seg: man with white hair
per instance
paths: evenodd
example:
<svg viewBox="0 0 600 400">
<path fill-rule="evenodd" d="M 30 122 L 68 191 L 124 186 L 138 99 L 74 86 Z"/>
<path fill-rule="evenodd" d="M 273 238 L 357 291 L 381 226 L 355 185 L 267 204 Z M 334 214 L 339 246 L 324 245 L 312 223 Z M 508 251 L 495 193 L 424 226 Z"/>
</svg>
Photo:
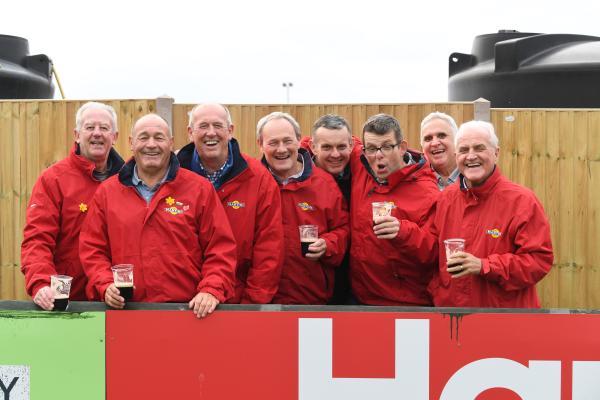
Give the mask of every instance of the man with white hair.
<svg viewBox="0 0 600 400">
<path fill-rule="evenodd" d="M 301 136 L 299 125 L 290 114 L 279 112 L 274 112 L 260 119 L 257 125 L 257 141 L 263 153 L 263 163 L 271 173 L 278 185 L 281 193 L 281 203 L 284 233 L 284 259 L 281 278 L 278 291 L 273 300 L 274 303 L 291 304 L 326 304 L 333 294 L 334 278 L 334 269 L 338 267 L 346 251 L 349 233 L 347 205 L 332 176 L 314 165 L 307 150 L 299 148 Z M 318 239 L 309 246 L 306 255 L 302 254 L 299 230 L 299 225 L 316 225 L 318 229 Z"/>
<path fill-rule="evenodd" d="M 472 121 L 462 124 L 456 135 L 457 163 L 460 172 L 459 184 L 448 187 L 441 195 L 430 231 L 438 238 L 439 254 L 439 266 L 429 286 L 435 306 L 470 307 L 535 308 L 540 307 L 535 285 L 549 272 L 553 262 L 553 256 L 549 224 L 541 204 L 532 191 L 510 181 L 501 174 L 497 165 L 499 150 L 498 139 L 491 123 L 480 121 Z M 465 248 L 446 259 L 444 239 L 464 238 Z"/>
<path fill-rule="evenodd" d="M 36 304 L 45 310 L 52 310 L 54 306 L 54 296 L 50 287 L 50 275 L 63 274 L 73 277 L 70 293 L 71 300 L 86 300 L 85 289 L 87 281 L 79 260 L 78 243 L 81 226 L 88 213 L 92 198 L 101 182 L 118 172 L 124 161 L 112 147 L 118 136 L 117 116 L 113 107 L 102 103 L 88 102 L 81 106 L 76 114 L 76 126 L 74 130 L 74 144 L 68 157 L 56 163 L 44 171 L 34 185 L 26 215 L 26 221 L 21 249 L 21 269 L 25 276 L 26 290 Z"/>
<path fill-rule="evenodd" d="M 125 298 L 113 282 L 111 266 L 119 264 L 134 264 L 134 287 L 133 302 L 186 302 L 199 319 L 213 312 L 218 305 L 233 296 L 236 260 L 235 240 L 224 211 L 213 187 L 207 180 L 190 171 L 180 168 L 178 160 L 172 151 L 173 137 L 167 122 L 157 114 L 148 114 L 138 119 L 134 125 L 129 139 L 133 156 L 123 167 L 120 172 L 102 185 L 95 194 L 90 213 L 81 230 L 80 255 L 84 270 L 89 279 L 87 293 L 90 298 L 103 301 L 110 307 L 120 309 L 125 306 Z"/>
<path fill-rule="evenodd" d="M 430 164 L 436 177 L 439 190 L 443 190 L 449 185 L 453 184 L 458 178 L 459 172 L 456 166 L 456 155 L 454 141 L 455 135 L 458 129 L 456 123 L 452 117 L 442 112 L 432 112 L 423 119 L 421 124 L 420 139 L 423 152 Z"/>
</svg>

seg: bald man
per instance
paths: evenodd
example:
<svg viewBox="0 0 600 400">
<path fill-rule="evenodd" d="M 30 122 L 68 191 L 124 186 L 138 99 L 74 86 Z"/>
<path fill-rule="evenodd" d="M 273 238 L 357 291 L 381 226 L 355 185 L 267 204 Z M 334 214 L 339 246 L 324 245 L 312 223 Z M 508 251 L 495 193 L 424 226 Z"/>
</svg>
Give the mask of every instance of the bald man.
<svg viewBox="0 0 600 400">
<path fill-rule="evenodd" d="M 213 312 L 217 305 L 233 296 L 236 260 L 236 249 L 234 237 L 219 199 L 212 185 L 206 180 L 191 172 L 180 167 L 176 157 L 172 152 L 173 138 L 168 124 L 157 114 L 149 114 L 140 118 L 133 127 L 130 142 L 133 158 L 125 164 L 118 175 L 111 178 L 96 192 L 88 218 L 82 229 L 80 239 L 80 254 L 84 270 L 88 277 L 87 293 L 90 298 L 103 301 L 110 307 L 119 309 L 125 307 L 125 299 L 114 284 L 110 266 L 118 264 L 134 264 L 134 302 L 187 302 L 199 319 Z"/>
<path fill-rule="evenodd" d="M 259 161 L 241 152 L 237 140 L 233 137 L 234 127 L 229 110 L 221 104 L 201 104 L 194 107 L 189 115 L 188 133 L 190 142 L 179 151 L 177 156 L 182 167 L 193 171 L 209 180 L 215 188 L 231 224 L 237 246 L 237 260 L 235 296 L 228 301 L 234 303 L 254 303 L 263 304 L 270 303 L 278 288 L 281 274 L 281 262 L 283 255 L 283 229 L 279 188 L 269 172 L 263 167 Z"/>
</svg>

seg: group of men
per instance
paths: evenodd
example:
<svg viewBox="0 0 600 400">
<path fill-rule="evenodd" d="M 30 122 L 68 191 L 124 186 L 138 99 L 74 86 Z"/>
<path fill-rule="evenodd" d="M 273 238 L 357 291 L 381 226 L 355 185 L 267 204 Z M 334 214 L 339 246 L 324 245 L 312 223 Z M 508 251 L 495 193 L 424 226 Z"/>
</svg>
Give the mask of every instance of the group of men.
<svg viewBox="0 0 600 400">
<path fill-rule="evenodd" d="M 27 291 L 43 310 L 54 308 L 49 276 L 57 273 L 73 276 L 71 299 L 104 301 L 111 308 L 123 308 L 126 302 L 112 280 L 111 265 L 134 264 L 134 301 L 157 302 L 186 302 L 200 319 L 213 312 L 219 303 L 343 304 L 488 307 L 540 307 L 534 285 L 549 271 L 553 260 L 548 221 L 534 193 L 503 178 L 496 164 L 500 148 L 492 124 L 480 121 L 467 122 L 459 128 L 451 117 L 438 111 L 427 116 L 421 124 L 422 153 L 410 150 L 395 117 L 380 113 L 369 118 L 363 126 L 361 139 L 353 137 L 348 122 L 339 115 L 326 115 L 315 121 L 310 138 L 302 138 L 299 123 L 289 114 L 276 111 L 258 120 L 256 138 L 263 156 L 260 161 L 240 152 L 229 110 L 221 104 L 202 104 L 191 109 L 187 131 L 191 142 L 174 154 L 172 133 L 167 121 L 155 114 L 145 115 L 134 123 L 129 141 L 133 157 L 124 163 L 112 147 L 118 135 L 116 112 L 108 105 L 92 102 L 84 104 L 77 113 L 74 145 L 69 156 L 43 172 L 34 187 L 27 213 L 21 260 Z M 304 253 L 300 247 L 299 226 L 315 225 L 319 236 Z M 466 249 L 447 258 L 443 242 L 450 238 L 463 238 Z M 393 210 L 387 215 L 373 215 L 373 202 L 385 202 Z"/>
</svg>

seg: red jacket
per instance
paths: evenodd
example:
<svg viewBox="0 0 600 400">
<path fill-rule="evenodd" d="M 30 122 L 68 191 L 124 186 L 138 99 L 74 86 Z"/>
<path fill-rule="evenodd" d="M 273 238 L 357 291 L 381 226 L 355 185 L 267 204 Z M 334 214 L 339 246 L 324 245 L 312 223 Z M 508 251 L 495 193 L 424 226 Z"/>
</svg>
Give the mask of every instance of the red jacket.
<svg viewBox="0 0 600 400">
<path fill-rule="evenodd" d="M 497 168 L 481 187 L 466 189 L 462 184 L 462 175 L 459 184 L 449 186 L 440 196 L 432 228 L 433 234 L 439 236 L 439 266 L 429 287 L 436 306 L 526 308 L 540 307 L 535 286 L 549 271 L 553 262 L 553 256 L 549 225 L 542 206 L 532 191 L 514 183 L 503 177 Z M 452 279 L 446 270 L 447 266 L 443 241 L 449 238 L 465 238 L 465 251 L 483 260 L 481 275 L 469 275 L 463 278 Z"/>
<path fill-rule="evenodd" d="M 190 171 L 180 168 L 176 157 L 172 154 L 167 179 L 160 187 L 148 205 L 132 184 L 133 169 L 136 162 L 132 159 L 126 164 L 118 175 L 107 180 L 98 190 L 94 198 L 92 210 L 82 228 L 80 239 L 80 255 L 84 270 L 89 280 L 87 291 L 89 298 L 103 301 L 105 290 L 113 280 L 110 265 L 129 263 L 134 265 L 134 301 L 153 302 L 187 302 L 200 292 L 209 292 L 222 302 L 233 296 L 236 259 L 235 241 L 225 213 L 211 184 L 205 179 Z"/>
<path fill-rule="evenodd" d="M 284 248 L 285 252 L 281 279 L 278 291 L 273 300 L 274 303 L 287 304 L 326 304 L 333 292 L 334 278 L 334 268 L 340 264 L 346 251 L 349 233 L 347 206 L 338 187 L 330 174 L 314 166 L 307 151 L 301 148 L 299 152 L 304 160 L 304 173 L 299 179 L 284 185 L 280 185 L 284 234 Z M 302 257 L 298 225 L 313 224 L 318 226 L 319 237 L 325 239 L 327 246 L 326 252 L 317 262 Z"/>
<path fill-rule="evenodd" d="M 73 277 L 70 295 L 70 300 L 86 300 L 85 291 L 87 280 L 79 261 L 78 243 L 81 226 L 90 209 L 92 198 L 100 182 L 93 177 L 94 163 L 79 154 L 79 145 L 74 144 L 68 157 L 58 162 L 44 171 L 34 185 L 27 211 L 21 251 L 21 270 L 25 276 L 26 290 L 29 295 L 34 297 L 39 289 L 50 284 L 50 274 L 65 274 Z M 123 160 L 112 148 L 109 154 L 110 174 L 116 174 L 123 164 Z"/>
<path fill-rule="evenodd" d="M 281 200 L 278 186 L 270 174 L 259 161 L 240 153 L 237 140 L 231 139 L 233 160 L 232 168 L 225 177 L 225 181 L 217 191 L 230 223 L 236 240 L 237 250 L 237 263 L 235 296 L 228 302 L 235 303 L 270 303 L 277 290 L 281 274 L 281 265 L 283 254 L 283 228 L 281 218 Z M 192 154 L 195 149 L 194 143 L 190 143 L 181 149 L 177 156 L 183 168 L 191 169 Z"/>
<path fill-rule="evenodd" d="M 354 153 L 350 160 L 352 169 L 351 222 L 352 245 L 350 254 L 351 264 L 351 281 L 353 292 L 360 303 L 371 305 L 412 305 L 427 306 L 432 304 L 431 299 L 426 289 L 435 265 L 435 259 L 431 254 L 435 242 L 422 231 L 425 223 L 434 206 L 439 193 L 434 176 L 424 157 L 419 153 L 411 152 L 413 158 L 417 162 L 392 173 L 388 178 L 388 185 L 378 184 L 371 173 L 365 157 Z M 395 206 L 392 215 L 400 221 L 400 230 L 396 238 L 389 240 L 377 238 L 373 231 L 372 202 L 387 201 L 394 202 Z"/>
</svg>

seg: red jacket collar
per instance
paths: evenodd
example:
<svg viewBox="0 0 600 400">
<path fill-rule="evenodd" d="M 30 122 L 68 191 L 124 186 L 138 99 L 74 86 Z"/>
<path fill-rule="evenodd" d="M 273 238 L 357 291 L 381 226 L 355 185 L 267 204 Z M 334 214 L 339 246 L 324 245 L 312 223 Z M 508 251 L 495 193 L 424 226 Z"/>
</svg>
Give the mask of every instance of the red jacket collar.
<svg viewBox="0 0 600 400">
<path fill-rule="evenodd" d="M 81 171 L 85 174 L 93 177 L 93 172 L 95 168 L 95 164 L 80 154 L 79 144 L 75 142 L 72 148 L 71 148 L 69 157 L 72 164 Z"/>
<path fill-rule="evenodd" d="M 483 198 L 487 197 L 491 193 L 492 193 L 496 185 L 504 179 L 500 171 L 498 166 L 496 165 L 490 176 L 488 177 L 482 185 L 477 186 L 469 188 L 465 186 L 465 177 L 461 174 L 459 175 L 460 179 L 460 187 L 461 191 L 465 194 L 471 194 L 477 198 Z"/>
</svg>

